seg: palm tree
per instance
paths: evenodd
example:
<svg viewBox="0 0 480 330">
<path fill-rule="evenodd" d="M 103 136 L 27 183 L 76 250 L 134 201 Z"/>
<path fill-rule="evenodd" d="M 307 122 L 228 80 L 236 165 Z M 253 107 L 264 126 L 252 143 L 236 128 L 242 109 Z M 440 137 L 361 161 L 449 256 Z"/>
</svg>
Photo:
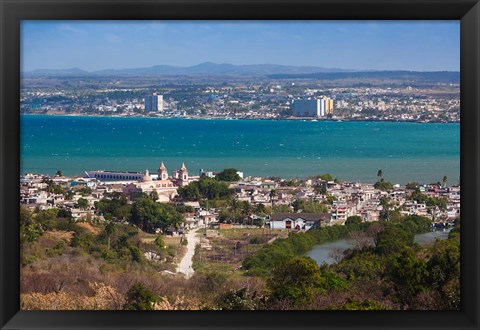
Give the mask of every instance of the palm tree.
<svg viewBox="0 0 480 330">
<path fill-rule="evenodd" d="M 272 205 L 272 209 L 274 205 L 274 199 L 273 199 L 277 194 L 276 195 L 276 190 L 274 189 L 273 188 L 270 192 L 269 196 L 271 200 Z"/>
<path fill-rule="evenodd" d="M 448 181 L 448 176 L 445 175 L 442 179 L 443 185 L 445 186 Z"/>
<path fill-rule="evenodd" d="M 378 170 L 377 175 L 377 177 L 383 177 L 383 172 L 380 168 L 380 170 Z"/>
<path fill-rule="evenodd" d="M 108 241 L 108 250 L 110 250 L 110 237 L 115 231 L 116 230 L 115 225 L 112 220 L 105 226 L 104 230 L 106 235 L 107 235 Z"/>
</svg>

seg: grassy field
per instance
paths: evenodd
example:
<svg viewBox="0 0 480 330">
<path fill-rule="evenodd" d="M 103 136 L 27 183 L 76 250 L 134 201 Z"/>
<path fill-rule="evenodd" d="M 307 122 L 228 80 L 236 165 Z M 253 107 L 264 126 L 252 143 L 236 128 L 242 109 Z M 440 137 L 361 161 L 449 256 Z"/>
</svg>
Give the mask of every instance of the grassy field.
<svg viewBox="0 0 480 330">
<path fill-rule="evenodd" d="M 209 230 L 208 235 L 204 235 L 206 230 L 199 230 L 199 235 L 201 235 L 203 248 L 197 248 L 194 258 L 194 267 L 197 272 L 205 272 L 216 271 L 232 273 L 243 273 L 240 268 L 243 261 L 247 256 L 259 250 L 263 245 L 276 238 L 283 238 L 288 236 L 287 230 L 273 230 L 262 228 L 235 228 L 233 229 Z M 212 232 L 219 235 L 212 235 Z"/>
<path fill-rule="evenodd" d="M 179 245 L 180 243 L 181 237 L 179 236 L 170 236 L 162 235 L 163 240 L 167 246 L 169 245 L 175 247 Z M 141 234 L 141 238 L 140 238 L 143 243 L 153 243 L 154 241 L 158 236 L 157 234 L 151 234 L 142 232 Z"/>
</svg>

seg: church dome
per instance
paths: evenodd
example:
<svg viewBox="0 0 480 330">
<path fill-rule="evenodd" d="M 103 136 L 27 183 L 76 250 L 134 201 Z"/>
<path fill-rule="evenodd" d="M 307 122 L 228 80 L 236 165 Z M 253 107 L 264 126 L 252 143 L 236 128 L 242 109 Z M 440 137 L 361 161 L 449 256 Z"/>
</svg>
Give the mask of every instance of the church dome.
<svg viewBox="0 0 480 330">
<path fill-rule="evenodd" d="M 152 181 L 152 179 L 149 173 L 148 168 L 145 172 L 145 174 L 143 180 L 144 181 Z"/>
</svg>

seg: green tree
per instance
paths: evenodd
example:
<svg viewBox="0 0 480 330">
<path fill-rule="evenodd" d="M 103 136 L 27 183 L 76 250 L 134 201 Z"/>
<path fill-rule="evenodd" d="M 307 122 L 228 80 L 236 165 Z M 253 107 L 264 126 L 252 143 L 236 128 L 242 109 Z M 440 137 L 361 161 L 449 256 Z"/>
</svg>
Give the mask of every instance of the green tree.
<svg viewBox="0 0 480 330">
<path fill-rule="evenodd" d="M 162 236 L 160 235 L 158 235 L 154 241 L 154 244 L 158 247 L 162 249 L 166 248 L 166 245 L 164 241 Z"/>
<path fill-rule="evenodd" d="M 312 201 L 308 202 L 305 202 L 303 210 L 303 212 L 308 213 L 327 213 L 328 211 L 327 207 L 324 204 Z"/>
<path fill-rule="evenodd" d="M 270 299 L 274 301 L 281 301 L 286 300 L 300 306 L 310 303 L 316 295 L 322 292 L 321 286 L 322 280 L 320 273 L 320 269 L 313 259 L 305 257 L 295 257 L 278 266 L 273 272 L 272 278 L 267 284 L 271 292 Z"/>
<path fill-rule="evenodd" d="M 417 189 L 419 185 L 419 183 L 417 182 L 410 182 L 406 184 L 406 189 L 413 190 Z"/>
<path fill-rule="evenodd" d="M 192 182 L 186 186 L 182 187 L 178 189 L 178 193 L 181 198 L 185 200 L 198 200 L 201 198 L 212 200 L 219 199 L 227 199 L 234 195 L 234 191 L 228 188 L 228 184 L 224 182 L 219 182 L 218 180 L 206 177 L 201 177 L 199 181 Z"/>
<path fill-rule="evenodd" d="M 230 198 L 234 194 L 233 190 L 228 188 L 228 184 L 224 182 L 219 182 L 214 179 L 204 177 L 197 181 L 199 185 L 199 190 L 202 197 L 212 200 L 215 199 L 223 199 Z"/>
<path fill-rule="evenodd" d="M 195 212 L 195 208 L 193 206 L 182 204 L 178 204 L 174 207 L 176 207 L 176 210 L 180 213 L 193 213 Z"/>
<path fill-rule="evenodd" d="M 38 212 L 35 216 L 35 222 L 41 225 L 41 227 L 45 230 L 52 230 L 56 229 L 57 225 L 58 217 L 58 210 L 56 209 L 46 209 L 48 210 L 43 210 Z"/>
<path fill-rule="evenodd" d="M 362 218 L 359 216 L 352 216 L 348 217 L 345 223 L 345 225 L 354 225 L 362 223 Z"/>
<path fill-rule="evenodd" d="M 57 216 L 57 217 L 61 218 L 65 218 L 66 219 L 71 220 L 73 219 L 72 214 L 73 213 L 69 210 L 62 208 L 63 209 L 58 209 Z"/>
<path fill-rule="evenodd" d="M 323 180 L 324 181 L 334 181 L 334 178 L 330 173 L 326 173 L 326 174 L 319 175 L 315 178 Z"/>
<path fill-rule="evenodd" d="M 91 194 L 92 193 L 92 189 L 89 187 L 86 186 L 81 188 L 77 191 L 83 196 L 87 196 Z"/>
<path fill-rule="evenodd" d="M 269 194 L 269 195 L 271 202 L 272 208 L 274 205 L 274 199 L 277 195 L 277 194 L 275 189 L 272 189 Z"/>
<path fill-rule="evenodd" d="M 63 175 L 62 171 L 61 170 L 57 170 L 56 175 L 57 176 L 58 176 L 62 177 Z"/>
<path fill-rule="evenodd" d="M 377 234 L 376 243 L 376 251 L 381 254 L 388 254 L 395 253 L 401 251 L 407 247 L 413 245 L 414 241 L 414 234 L 407 231 L 403 229 L 396 225 L 387 225 L 384 230 Z"/>
<path fill-rule="evenodd" d="M 111 235 L 115 233 L 116 230 L 115 225 L 112 220 L 105 226 L 104 231 L 104 233 L 107 237 L 107 242 L 108 250 L 110 250 L 111 240 Z"/>
<path fill-rule="evenodd" d="M 263 204 L 259 203 L 261 204 L 257 204 L 254 209 L 253 212 L 258 215 L 266 215 L 267 213 L 267 207 Z"/>
<path fill-rule="evenodd" d="M 297 199 L 291 204 L 294 209 L 294 212 L 299 212 L 297 211 L 303 210 L 305 202 L 305 201 L 301 199 Z"/>
<path fill-rule="evenodd" d="M 33 220 L 31 212 L 26 208 L 24 206 L 20 206 L 20 243 L 22 244 L 26 242 L 31 242 L 37 239 L 43 232 L 41 225 Z"/>
<path fill-rule="evenodd" d="M 222 223 L 243 223 L 245 219 L 245 217 L 242 213 L 240 209 L 233 208 L 225 208 L 221 210 L 219 214 L 219 221 Z"/>
<path fill-rule="evenodd" d="M 156 190 L 152 190 L 149 195 L 149 198 L 154 201 L 157 201 L 159 198 L 158 192 Z"/>
<path fill-rule="evenodd" d="M 50 192 L 56 194 L 61 194 L 65 195 L 66 193 L 64 187 L 59 185 L 54 185 L 50 188 Z"/>
<path fill-rule="evenodd" d="M 360 301 L 352 299 L 349 298 L 346 303 L 342 305 L 339 309 L 340 310 L 385 310 L 386 308 L 384 307 L 379 303 L 375 301 L 370 300 L 366 300 Z"/>
<path fill-rule="evenodd" d="M 119 220 L 126 219 L 130 216 L 131 205 L 129 205 L 126 197 L 121 193 L 117 193 L 107 194 L 106 193 L 106 197 L 95 203 L 95 208 L 99 213 L 103 213 L 106 219 L 114 219 Z"/>
<path fill-rule="evenodd" d="M 460 277 L 460 241 L 454 238 L 455 236 L 446 240 L 436 240 L 430 251 L 431 256 L 427 263 L 427 267 L 429 270 L 428 285 L 440 292 L 443 304 L 445 309 L 458 309 L 460 306 L 460 285 L 459 281 Z"/>
<path fill-rule="evenodd" d="M 138 247 L 134 246 L 129 246 L 129 249 L 131 256 L 132 261 L 134 262 L 141 263 L 139 264 L 143 263 L 144 257 L 142 252 Z"/>
<path fill-rule="evenodd" d="M 386 181 L 382 178 L 374 184 L 374 188 L 377 189 L 384 191 L 393 189 L 393 185 L 391 182 L 387 181 Z"/>
<path fill-rule="evenodd" d="M 88 200 L 83 198 L 79 198 L 77 202 L 78 207 L 83 210 L 89 209 L 88 208 Z"/>
<path fill-rule="evenodd" d="M 216 174 L 215 178 L 220 181 L 228 181 L 226 182 L 238 181 L 241 179 L 237 172 L 238 172 L 238 170 L 234 168 L 227 168 L 220 172 L 221 173 Z"/>
<path fill-rule="evenodd" d="M 255 310 L 259 299 L 255 299 L 255 294 L 250 292 L 247 288 L 242 288 L 238 290 L 230 290 L 221 295 L 217 300 L 217 307 L 223 310 Z"/>
<path fill-rule="evenodd" d="M 405 249 L 398 254 L 394 254 L 391 259 L 386 268 L 387 276 L 394 284 L 396 298 L 405 306 L 407 306 L 411 304 L 419 293 L 426 290 L 424 283 L 428 274 L 425 261 L 418 258 L 412 250 Z"/>
<path fill-rule="evenodd" d="M 184 200 L 190 200 L 195 201 L 200 199 L 200 193 L 198 184 L 197 184 L 193 182 L 186 186 L 178 188 L 178 193 L 180 197 Z"/>
<path fill-rule="evenodd" d="M 164 230 L 170 226 L 174 226 L 175 228 L 179 228 L 181 224 L 185 221 L 184 217 L 179 213 L 173 205 L 162 203 L 157 203 L 149 199 L 142 198 L 135 200 L 132 206 L 131 213 L 129 221 L 137 226 L 142 230 L 149 232 L 154 232 L 156 228 Z"/>
<path fill-rule="evenodd" d="M 312 199 L 309 201 L 302 199 L 296 199 L 292 204 L 293 207 L 295 212 L 301 211 L 307 213 L 323 213 L 327 212 L 327 207 L 323 204 L 316 202 Z"/>
<path fill-rule="evenodd" d="M 139 283 L 134 285 L 128 290 L 127 295 L 127 301 L 124 306 L 124 310 L 153 310 L 154 306 L 158 299 L 153 291 L 145 287 L 143 284 Z"/>
<path fill-rule="evenodd" d="M 445 186 L 448 181 L 448 176 L 445 175 L 442 179 L 443 185 Z"/>
<path fill-rule="evenodd" d="M 432 223 L 430 219 L 422 216 L 414 215 L 408 215 L 403 218 L 400 222 L 401 227 L 411 233 L 416 234 L 424 233 L 430 231 L 432 227 Z"/>
<path fill-rule="evenodd" d="M 377 177 L 382 178 L 383 176 L 383 172 L 380 168 L 380 170 L 378 170 L 377 175 Z"/>
</svg>

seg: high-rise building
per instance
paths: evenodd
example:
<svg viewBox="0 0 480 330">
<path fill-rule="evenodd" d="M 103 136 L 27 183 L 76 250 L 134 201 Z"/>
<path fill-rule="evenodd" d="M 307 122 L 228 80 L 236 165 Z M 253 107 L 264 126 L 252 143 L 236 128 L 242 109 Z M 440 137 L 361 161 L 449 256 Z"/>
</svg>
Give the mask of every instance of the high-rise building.
<svg viewBox="0 0 480 330">
<path fill-rule="evenodd" d="M 326 112 L 327 106 L 327 104 L 326 99 L 321 99 L 320 102 L 321 107 L 320 110 L 320 116 L 324 117 Z"/>
<path fill-rule="evenodd" d="M 292 107 L 293 112 L 294 116 L 301 117 L 319 117 L 321 113 L 321 100 L 306 100 L 296 99 L 298 100 L 293 100 Z"/>
<path fill-rule="evenodd" d="M 163 110 L 163 95 L 157 95 L 157 93 L 152 93 L 154 94 L 145 96 L 145 112 L 162 112 Z"/>
<path fill-rule="evenodd" d="M 333 99 L 331 99 L 327 98 L 326 101 L 327 105 L 326 110 L 326 114 L 332 114 L 333 112 Z"/>
<path fill-rule="evenodd" d="M 310 100 L 312 99 L 305 100 L 297 99 L 292 101 L 291 109 L 293 110 L 293 115 L 299 117 L 323 117 L 329 114 L 333 113 L 333 100 L 325 97 L 320 99 L 316 99 Z"/>
</svg>

